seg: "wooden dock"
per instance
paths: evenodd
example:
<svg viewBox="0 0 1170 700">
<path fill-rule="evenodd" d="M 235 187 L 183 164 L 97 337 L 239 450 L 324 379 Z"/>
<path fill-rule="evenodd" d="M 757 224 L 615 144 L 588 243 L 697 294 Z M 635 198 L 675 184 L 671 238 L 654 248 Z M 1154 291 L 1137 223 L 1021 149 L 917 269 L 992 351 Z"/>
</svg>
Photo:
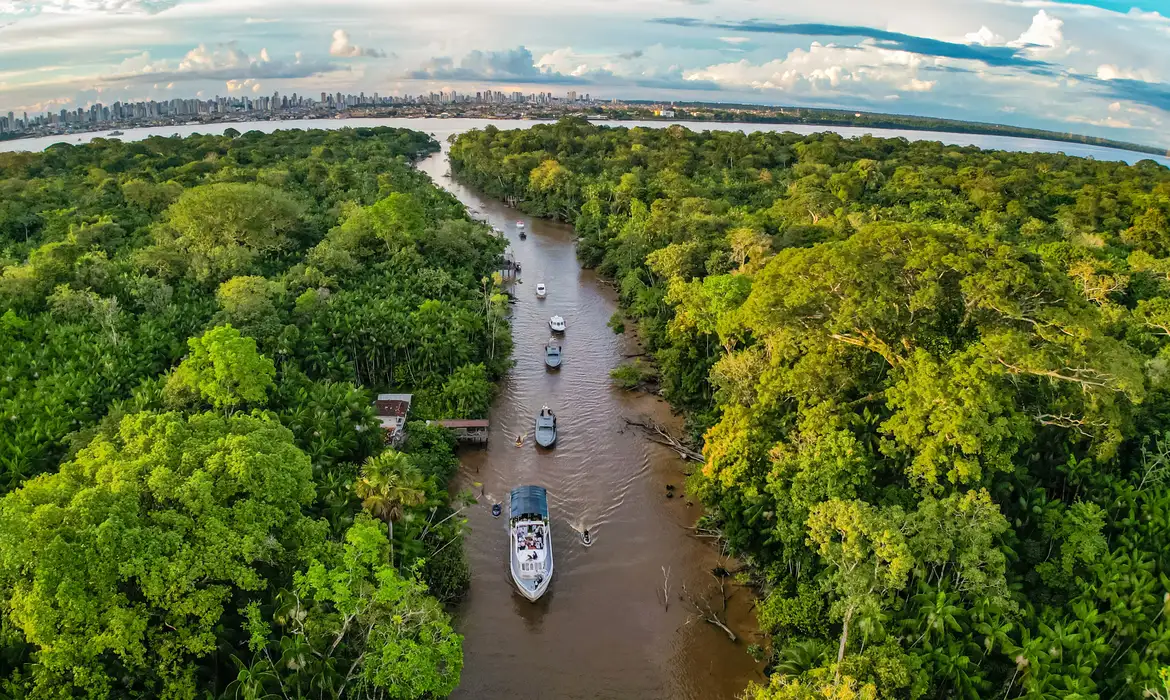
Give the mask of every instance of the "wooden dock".
<svg viewBox="0 0 1170 700">
<path fill-rule="evenodd" d="M 488 441 L 489 431 L 489 421 L 485 419 L 445 419 L 436 421 L 427 421 L 428 425 L 438 425 L 453 432 L 458 442 L 465 443 L 484 444 Z"/>
</svg>

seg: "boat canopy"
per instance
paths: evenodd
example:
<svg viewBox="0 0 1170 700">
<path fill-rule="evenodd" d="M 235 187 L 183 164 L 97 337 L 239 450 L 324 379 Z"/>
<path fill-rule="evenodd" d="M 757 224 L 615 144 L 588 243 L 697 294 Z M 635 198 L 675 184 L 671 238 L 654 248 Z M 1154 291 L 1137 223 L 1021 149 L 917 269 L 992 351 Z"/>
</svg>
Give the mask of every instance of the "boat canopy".
<svg viewBox="0 0 1170 700">
<path fill-rule="evenodd" d="M 510 517 L 515 518 L 527 515 L 536 515 L 546 519 L 548 515 L 547 493 L 545 488 L 538 486 L 517 486 L 511 491 L 510 504 Z"/>
</svg>

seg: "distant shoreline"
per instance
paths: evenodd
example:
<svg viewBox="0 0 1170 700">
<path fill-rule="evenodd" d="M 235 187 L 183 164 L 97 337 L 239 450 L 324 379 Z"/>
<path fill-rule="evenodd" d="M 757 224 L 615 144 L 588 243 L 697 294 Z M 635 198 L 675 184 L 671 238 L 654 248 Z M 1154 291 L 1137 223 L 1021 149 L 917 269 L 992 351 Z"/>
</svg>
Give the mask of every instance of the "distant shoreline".
<svg viewBox="0 0 1170 700">
<path fill-rule="evenodd" d="M 152 122 L 146 120 L 103 124 L 102 128 L 53 133 L 0 133 L 0 142 L 42 138 L 92 135 L 115 130 L 191 126 L 234 128 L 246 132 L 248 123 L 287 121 L 292 125 L 302 121 L 322 119 L 343 121 L 353 118 L 435 119 L 530 120 L 554 120 L 572 115 L 602 121 L 649 121 L 701 126 L 706 123 L 788 125 L 830 129 L 834 127 L 886 129 L 1031 139 L 1092 146 L 1170 158 L 1170 149 L 1100 137 L 999 124 L 915 116 L 827 109 L 703 103 L 675 103 L 668 107 L 647 100 L 617 103 L 593 104 L 573 109 L 563 107 L 543 108 L 531 105 L 445 105 L 405 107 L 353 108 L 344 112 L 317 113 L 311 112 L 283 116 L 270 113 L 256 114 L 254 118 L 240 119 L 238 114 L 220 118 L 204 118 L 192 125 L 192 120 Z"/>
</svg>

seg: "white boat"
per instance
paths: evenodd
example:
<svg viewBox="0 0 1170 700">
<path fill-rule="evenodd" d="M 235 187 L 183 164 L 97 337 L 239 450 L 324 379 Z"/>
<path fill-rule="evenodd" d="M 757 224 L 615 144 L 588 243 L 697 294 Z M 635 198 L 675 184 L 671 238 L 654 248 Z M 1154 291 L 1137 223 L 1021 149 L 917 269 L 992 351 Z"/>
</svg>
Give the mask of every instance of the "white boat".
<svg viewBox="0 0 1170 700">
<path fill-rule="evenodd" d="M 545 298 L 547 293 L 546 285 L 542 283 L 538 283 L 535 290 L 537 298 Z"/>
<path fill-rule="evenodd" d="M 518 220 L 516 223 L 516 227 L 519 229 L 523 230 L 525 227 L 525 223 L 522 221 Z"/>
<path fill-rule="evenodd" d="M 550 368 L 559 368 L 562 362 L 562 349 L 560 344 L 556 338 L 551 338 L 546 345 L 546 365 Z"/>
<path fill-rule="evenodd" d="M 530 601 L 536 601 L 548 590 L 554 570 L 553 563 L 551 530 L 546 491 L 543 487 L 530 485 L 516 487 L 511 491 L 509 501 L 509 555 L 512 578 L 521 594 Z"/>
<path fill-rule="evenodd" d="M 538 445 L 545 448 L 550 448 L 554 446 L 557 438 L 557 420 L 555 414 L 546 404 L 542 408 L 536 419 L 535 426 L 535 439 Z"/>
<path fill-rule="evenodd" d="M 562 316 L 555 315 L 551 317 L 549 322 L 550 328 L 554 333 L 563 333 L 566 329 L 566 325 Z"/>
</svg>

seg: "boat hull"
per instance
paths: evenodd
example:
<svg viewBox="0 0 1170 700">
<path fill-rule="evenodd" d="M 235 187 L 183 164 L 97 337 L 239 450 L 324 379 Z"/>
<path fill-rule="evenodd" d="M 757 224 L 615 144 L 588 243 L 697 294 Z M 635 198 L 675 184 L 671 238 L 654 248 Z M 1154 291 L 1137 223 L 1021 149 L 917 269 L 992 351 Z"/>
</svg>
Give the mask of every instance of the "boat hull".
<svg viewBox="0 0 1170 700">
<path fill-rule="evenodd" d="M 564 327 L 558 328 L 551 323 L 549 325 L 552 332 L 556 334 L 563 334 L 565 331 Z"/>
<path fill-rule="evenodd" d="M 509 521 L 508 528 L 510 573 L 516 590 L 531 603 L 538 600 L 548 591 L 555 570 L 552 548 L 552 537 L 546 491 L 540 486 L 521 486 L 512 490 L 509 500 Z M 538 567 L 537 577 L 531 573 L 527 576 L 521 575 L 520 551 L 535 552 L 543 555 L 536 561 L 543 561 L 543 566 Z M 532 527 L 542 531 L 536 533 L 536 547 L 521 548 L 517 546 L 521 538 L 519 529 L 528 527 L 528 539 L 532 536 Z"/>
<path fill-rule="evenodd" d="M 537 428 L 535 439 L 538 445 L 545 448 L 550 448 L 554 446 L 556 442 L 557 436 L 555 429 Z"/>
<path fill-rule="evenodd" d="M 551 369 L 556 369 L 560 367 L 562 362 L 560 356 L 546 356 L 546 366 Z"/>
</svg>

